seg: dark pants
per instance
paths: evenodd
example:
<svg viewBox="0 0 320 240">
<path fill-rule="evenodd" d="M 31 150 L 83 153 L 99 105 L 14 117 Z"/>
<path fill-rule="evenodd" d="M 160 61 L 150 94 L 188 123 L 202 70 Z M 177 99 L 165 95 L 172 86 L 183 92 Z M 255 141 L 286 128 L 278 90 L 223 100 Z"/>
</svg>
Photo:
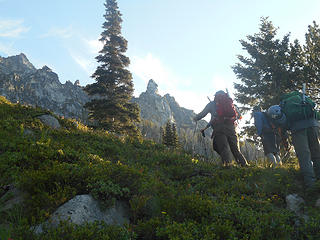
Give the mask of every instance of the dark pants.
<svg viewBox="0 0 320 240">
<path fill-rule="evenodd" d="M 272 131 L 263 131 L 261 136 L 264 152 L 265 156 L 266 155 L 270 153 L 274 154 L 278 154 L 280 151 L 280 136 Z"/>
<path fill-rule="evenodd" d="M 319 135 L 319 131 L 318 127 L 308 127 L 310 128 L 303 129 L 292 133 L 292 140 L 294 147 L 299 163 L 306 187 L 311 187 L 317 179 L 320 179 L 320 150 Z"/>
<path fill-rule="evenodd" d="M 230 149 L 237 163 L 243 165 L 241 166 L 245 166 L 248 164 L 245 158 L 240 151 L 238 138 L 236 133 L 234 124 L 230 123 L 218 123 L 220 124 L 215 124 L 214 129 L 214 133 L 213 146 L 216 150 L 217 152 L 220 156 L 223 164 L 230 164 L 232 160 L 232 157 L 229 150 Z"/>
</svg>

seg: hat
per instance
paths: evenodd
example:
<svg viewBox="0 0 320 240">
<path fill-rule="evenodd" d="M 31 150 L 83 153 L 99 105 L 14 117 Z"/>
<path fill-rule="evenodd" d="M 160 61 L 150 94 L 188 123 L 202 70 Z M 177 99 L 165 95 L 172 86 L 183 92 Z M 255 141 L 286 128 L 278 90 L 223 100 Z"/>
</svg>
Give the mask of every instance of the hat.
<svg viewBox="0 0 320 240">
<path fill-rule="evenodd" d="M 282 113 L 281 108 L 279 105 L 274 105 L 270 107 L 269 108 L 267 112 L 268 115 L 273 119 L 280 119 L 282 117 Z"/>
<path fill-rule="evenodd" d="M 216 92 L 215 95 L 226 94 L 223 90 L 220 90 Z"/>
</svg>

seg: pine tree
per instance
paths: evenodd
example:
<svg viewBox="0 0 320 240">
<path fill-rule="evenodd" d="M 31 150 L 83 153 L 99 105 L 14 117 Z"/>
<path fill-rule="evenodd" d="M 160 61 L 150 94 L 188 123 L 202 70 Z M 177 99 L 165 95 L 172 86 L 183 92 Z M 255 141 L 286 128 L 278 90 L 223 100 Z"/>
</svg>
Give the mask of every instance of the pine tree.
<svg viewBox="0 0 320 240">
<path fill-rule="evenodd" d="M 172 132 L 171 125 L 170 121 L 167 121 L 166 125 L 165 125 L 163 137 L 163 141 L 162 143 L 167 146 L 169 147 L 172 146 L 171 139 Z"/>
<path fill-rule="evenodd" d="M 130 72 L 127 68 L 130 62 L 129 58 L 124 55 L 127 49 L 127 41 L 121 36 L 121 25 L 122 21 L 120 12 L 116 0 L 106 0 L 105 6 L 106 10 L 104 15 L 105 21 L 102 27 L 103 31 L 99 40 L 103 43 L 103 47 L 96 58 L 99 65 L 92 76 L 96 82 L 85 87 L 85 91 L 94 98 L 84 106 L 89 110 L 89 118 L 97 122 L 99 127 L 112 132 L 134 136 L 139 133 L 135 123 L 140 122 L 139 115 L 139 109 L 137 104 L 130 102 L 133 94 L 133 87 L 132 76 Z"/>
<path fill-rule="evenodd" d="M 306 44 L 304 47 L 304 51 L 306 60 L 306 64 L 305 68 L 306 76 L 305 81 L 307 84 L 307 89 L 308 93 L 312 98 L 314 100 L 320 105 L 320 99 L 319 95 L 320 91 L 319 89 L 320 79 L 320 30 L 319 26 L 314 20 L 313 25 L 308 25 L 308 31 L 305 35 L 306 39 Z"/>
<path fill-rule="evenodd" d="M 165 136 L 165 133 L 163 128 L 164 127 L 160 126 L 160 141 L 163 145 L 164 143 L 165 139 L 164 141 L 165 137 L 164 139 Z"/>
<path fill-rule="evenodd" d="M 177 132 L 176 126 L 173 122 L 172 124 L 172 137 L 171 135 L 172 139 L 172 145 L 174 148 L 178 148 L 179 144 L 179 142 Z"/>
<path fill-rule="evenodd" d="M 239 54 L 238 58 L 240 62 L 233 66 L 233 70 L 237 77 L 242 83 L 235 83 L 234 85 L 237 92 L 235 95 L 237 101 L 250 107 L 258 104 L 262 106 L 263 109 L 279 102 L 280 95 L 284 92 L 291 78 L 290 72 L 288 70 L 290 65 L 289 50 L 289 34 L 285 35 L 281 41 L 276 39 L 277 29 L 268 18 L 261 18 L 260 32 L 251 36 L 247 36 L 248 41 L 240 40 L 241 44 L 250 56 L 248 58 Z M 248 110 L 248 108 L 243 110 Z"/>
<path fill-rule="evenodd" d="M 237 77 L 242 82 L 233 84 L 237 91 L 235 100 L 247 106 L 243 110 L 247 110 L 258 104 L 265 109 L 274 104 L 278 104 L 283 93 L 300 90 L 302 87 L 302 83 L 307 83 L 307 94 L 320 103 L 319 93 L 320 75 L 320 30 L 318 25 L 314 22 L 308 28 L 308 32 L 306 35 L 306 45 L 302 47 L 297 39 L 293 43 L 289 43 L 289 34 L 285 35 L 282 40 L 276 39 L 277 30 L 267 18 L 261 18 L 260 31 L 259 33 L 247 37 L 248 41 L 241 40 L 240 42 L 250 57 L 238 56 L 240 62 L 233 66 L 233 70 Z"/>
<path fill-rule="evenodd" d="M 179 144 L 177 132 L 176 127 L 174 123 L 170 123 L 170 121 L 168 121 L 165 126 L 165 128 L 163 132 L 162 143 L 167 146 L 173 148 L 177 148 Z"/>
</svg>

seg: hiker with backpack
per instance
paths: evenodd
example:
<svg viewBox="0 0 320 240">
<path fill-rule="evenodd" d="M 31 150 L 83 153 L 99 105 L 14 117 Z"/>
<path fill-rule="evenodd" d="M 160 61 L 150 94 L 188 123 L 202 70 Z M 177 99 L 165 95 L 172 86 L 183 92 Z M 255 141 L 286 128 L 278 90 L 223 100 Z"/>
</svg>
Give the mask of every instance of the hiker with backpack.
<svg viewBox="0 0 320 240">
<path fill-rule="evenodd" d="M 280 136 L 278 131 L 277 130 L 272 124 L 268 115 L 266 112 L 262 112 L 260 106 L 254 106 L 252 115 L 254 119 L 254 124 L 256 128 L 258 136 L 261 138 L 262 143 L 265 156 L 266 156 L 273 166 L 278 166 L 282 165 L 282 162 L 279 155 L 280 149 L 281 136 Z"/>
<path fill-rule="evenodd" d="M 217 152 L 220 156 L 224 165 L 230 165 L 232 161 L 229 149 L 230 149 L 237 163 L 242 166 L 246 166 L 248 165 L 247 161 L 240 151 L 238 137 L 236 131 L 236 122 L 240 117 L 240 113 L 234 105 L 232 100 L 227 93 L 221 90 L 215 93 L 214 101 L 209 102 L 201 112 L 194 117 L 194 121 L 197 121 L 203 118 L 209 113 L 211 114 L 210 124 L 213 128 L 213 147 Z"/>
<path fill-rule="evenodd" d="M 268 109 L 268 113 L 272 119 L 274 123 L 284 126 L 290 131 L 293 145 L 298 159 L 301 172 L 303 176 L 305 186 L 309 189 L 312 189 L 316 181 L 320 179 L 320 154 L 319 131 L 319 123 L 316 118 L 315 104 L 309 97 L 305 96 L 305 86 L 302 94 L 296 91 L 286 94 L 281 97 L 280 105 L 276 105 L 272 106 Z"/>
</svg>

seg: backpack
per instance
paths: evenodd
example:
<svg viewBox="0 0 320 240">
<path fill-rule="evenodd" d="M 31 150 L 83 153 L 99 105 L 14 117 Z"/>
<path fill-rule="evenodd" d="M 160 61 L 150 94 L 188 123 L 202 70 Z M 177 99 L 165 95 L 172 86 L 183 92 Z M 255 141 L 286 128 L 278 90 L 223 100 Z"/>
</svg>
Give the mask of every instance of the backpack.
<svg viewBox="0 0 320 240">
<path fill-rule="evenodd" d="M 305 96 L 305 102 L 303 102 L 303 95 L 296 91 L 294 91 L 283 95 L 280 99 L 281 100 L 280 104 L 281 110 L 286 116 L 287 120 L 290 124 L 292 122 L 311 118 L 315 118 L 315 104 L 309 97 Z"/>
<path fill-rule="evenodd" d="M 230 122 L 234 123 L 237 119 L 238 117 L 238 113 L 233 103 L 233 101 L 226 92 L 223 94 L 217 94 L 214 99 L 216 106 L 217 118 L 216 116 L 215 122 L 220 122 L 218 123 L 226 122 Z"/>
</svg>

